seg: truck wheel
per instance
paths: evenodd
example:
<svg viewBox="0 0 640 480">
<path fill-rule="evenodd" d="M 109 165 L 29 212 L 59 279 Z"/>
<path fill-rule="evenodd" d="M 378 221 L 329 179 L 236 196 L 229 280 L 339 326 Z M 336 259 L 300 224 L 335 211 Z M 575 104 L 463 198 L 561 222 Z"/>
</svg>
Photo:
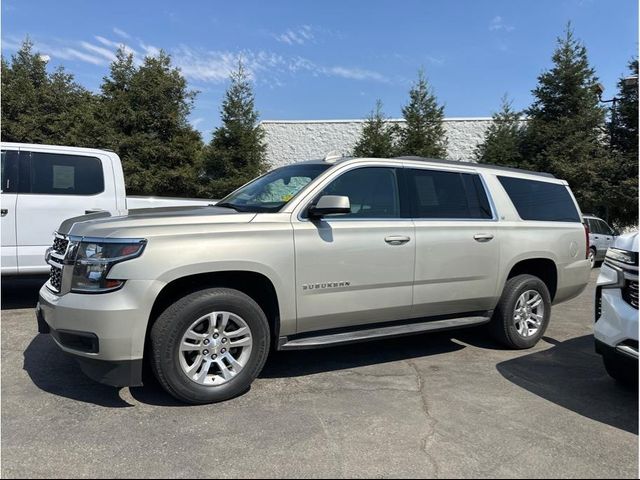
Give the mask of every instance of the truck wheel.
<svg viewBox="0 0 640 480">
<path fill-rule="evenodd" d="M 525 274 L 508 279 L 489 326 L 494 338 L 505 346 L 515 349 L 526 349 L 535 346 L 545 332 L 550 319 L 551 303 L 549 291 L 545 283 L 536 276 Z"/>
<path fill-rule="evenodd" d="M 594 248 L 590 248 L 589 252 L 588 259 L 589 260 L 591 269 L 593 269 L 596 265 L 596 251 Z"/>
<path fill-rule="evenodd" d="M 620 358 L 616 356 L 605 354 L 603 357 L 605 368 L 608 374 L 619 383 L 626 386 L 638 386 L 638 365 L 637 361 L 632 361 Z"/>
<path fill-rule="evenodd" d="M 166 309 L 158 318 L 152 328 L 150 336 L 151 363 L 155 376 L 166 391 L 179 400 L 193 404 L 215 403 L 233 398 L 247 391 L 263 367 L 269 352 L 270 336 L 268 321 L 263 311 L 253 299 L 239 291 L 225 288 L 214 288 L 196 292 L 181 298 Z"/>
</svg>

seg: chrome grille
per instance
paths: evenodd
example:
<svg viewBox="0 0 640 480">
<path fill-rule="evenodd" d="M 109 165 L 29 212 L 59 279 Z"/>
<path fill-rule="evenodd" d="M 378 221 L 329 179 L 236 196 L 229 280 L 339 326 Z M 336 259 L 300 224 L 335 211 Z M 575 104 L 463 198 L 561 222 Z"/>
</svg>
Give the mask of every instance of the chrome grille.
<svg viewBox="0 0 640 480">
<path fill-rule="evenodd" d="M 625 301 L 638 310 L 639 303 L 638 294 L 638 281 L 626 280 L 625 285 L 622 291 L 622 295 Z"/>
<path fill-rule="evenodd" d="M 69 241 L 67 237 L 56 232 L 54 235 L 54 239 L 52 247 L 47 252 L 47 261 L 51 267 L 49 278 L 47 285 L 49 289 L 57 293 L 61 292 L 62 286 L 62 278 L 65 259 L 69 245 Z"/>
<path fill-rule="evenodd" d="M 56 253 L 60 255 L 64 255 L 66 252 L 68 245 L 69 241 L 65 238 L 56 234 L 55 239 L 54 237 L 53 249 Z"/>
<path fill-rule="evenodd" d="M 62 269 L 59 268 L 52 265 L 49 278 L 49 285 L 54 291 L 59 292 L 61 289 L 62 273 Z"/>
</svg>

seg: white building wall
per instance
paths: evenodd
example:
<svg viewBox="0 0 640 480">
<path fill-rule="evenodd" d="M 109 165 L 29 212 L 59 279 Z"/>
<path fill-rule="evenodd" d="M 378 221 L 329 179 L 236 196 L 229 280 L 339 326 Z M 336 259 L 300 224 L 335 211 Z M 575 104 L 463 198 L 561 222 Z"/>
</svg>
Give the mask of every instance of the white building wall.
<svg viewBox="0 0 640 480">
<path fill-rule="evenodd" d="M 268 120 L 261 123 L 266 133 L 267 151 L 268 160 L 273 167 L 280 166 L 300 161 L 322 158 L 330 151 L 337 151 L 346 156 L 350 155 L 362 131 L 364 120 L 329 120 L 307 121 L 274 121 Z M 491 118 L 449 118 L 444 120 L 446 132 L 448 139 L 448 153 L 447 158 L 452 160 L 473 161 L 475 148 L 483 140 L 486 129 L 491 122 Z M 395 123 L 403 123 L 403 120 L 390 120 Z"/>
</svg>

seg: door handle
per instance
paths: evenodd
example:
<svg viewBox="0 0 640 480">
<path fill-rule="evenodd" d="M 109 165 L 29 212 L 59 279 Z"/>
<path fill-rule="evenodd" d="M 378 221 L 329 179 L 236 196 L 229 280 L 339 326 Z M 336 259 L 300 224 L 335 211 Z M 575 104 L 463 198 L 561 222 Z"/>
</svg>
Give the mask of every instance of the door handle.
<svg viewBox="0 0 640 480">
<path fill-rule="evenodd" d="M 0 209 L 0 216 L 5 217 L 8 213 L 8 209 Z"/>
<path fill-rule="evenodd" d="M 393 245 L 402 245 L 410 241 L 410 237 L 404 236 L 389 236 L 385 238 L 385 242 L 388 244 Z"/>
<path fill-rule="evenodd" d="M 477 242 L 485 243 L 491 241 L 494 237 L 494 235 L 490 234 L 478 234 L 474 235 L 474 240 L 479 241 Z"/>
</svg>

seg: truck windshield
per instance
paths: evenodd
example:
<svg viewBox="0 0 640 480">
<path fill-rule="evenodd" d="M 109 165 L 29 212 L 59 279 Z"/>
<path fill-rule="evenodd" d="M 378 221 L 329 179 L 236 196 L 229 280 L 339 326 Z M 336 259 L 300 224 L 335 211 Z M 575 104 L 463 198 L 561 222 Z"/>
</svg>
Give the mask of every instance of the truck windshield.
<svg viewBox="0 0 640 480">
<path fill-rule="evenodd" d="M 298 194 L 301 190 L 318 176 L 331 166 L 326 164 L 297 164 L 276 169 L 256 179 L 232 193 L 220 201 L 216 206 L 230 208 L 243 212 L 277 212 Z"/>
</svg>

